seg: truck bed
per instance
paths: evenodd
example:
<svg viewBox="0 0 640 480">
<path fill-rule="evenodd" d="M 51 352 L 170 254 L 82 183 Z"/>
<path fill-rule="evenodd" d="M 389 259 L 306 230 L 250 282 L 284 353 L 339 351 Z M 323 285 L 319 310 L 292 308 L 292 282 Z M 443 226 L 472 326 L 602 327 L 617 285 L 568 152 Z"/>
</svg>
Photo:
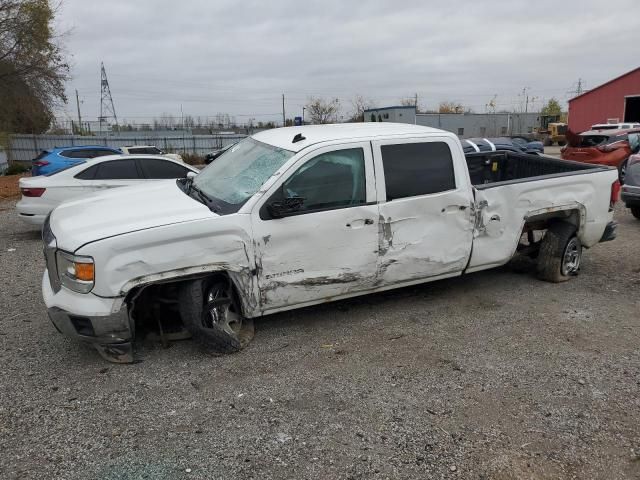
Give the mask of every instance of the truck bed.
<svg viewBox="0 0 640 480">
<path fill-rule="evenodd" d="M 545 156 L 507 151 L 470 153 L 465 155 L 472 185 L 478 189 L 490 188 L 490 187 L 559 176 L 573 175 L 608 169 L 607 167 L 557 159 Z"/>
</svg>

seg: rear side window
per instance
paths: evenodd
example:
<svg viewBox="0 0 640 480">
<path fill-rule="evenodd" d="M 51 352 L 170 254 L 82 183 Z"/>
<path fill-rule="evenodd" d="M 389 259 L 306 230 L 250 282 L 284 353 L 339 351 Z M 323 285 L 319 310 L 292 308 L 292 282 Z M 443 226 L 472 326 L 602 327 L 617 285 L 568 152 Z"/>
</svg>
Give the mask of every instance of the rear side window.
<svg viewBox="0 0 640 480">
<path fill-rule="evenodd" d="M 75 178 L 83 180 L 93 180 L 98 169 L 99 165 L 94 165 L 86 169 L 75 175 Z"/>
<path fill-rule="evenodd" d="M 93 158 L 99 156 L 107 155 L 111 155 L 114 153 L 106 150 L 84 149 L 80 149 L 78 150 L 67 150 L 60 152 L 60 155 L 67 158 L 82 159 Z"/>
<path fill-rule="evenodd" d="M 381 147 L 386 186 L 387 201 L 403 198 L 440 192 L 455 189 L 455 180 L 452 157 L 449 146 L 443 142 L 430 142 L 426 143 L 413 143 L 393 145 L 385 145 Z"/>
<path fill-rule="evenodd" d="M 127 149 L 130 154 L 149 154 L 153 155 L 162 154 L 162 151 L 155 147 L 130 147 Z"/>
<path fill-rule="evenodd" d="M 88 153 L 91 155 L 89 158 L 93 158 L 103 156 L 105 156 L 117 154 L 112 151 L 108 150 L 96 149 L 98 150 L 92 150 Z"/>
<path fill-rule="evenodd" d="M 157 159 L 143 159 L 139 159 L 139 164 L 142 170 L 144 177 L 148 179 L 167 179 L 180 178 L 186 176 L 188 169 L 175 163 L 168 161 Z"/>
<path fill-rule="evenodd" d="M 98 169 L 95 176 L 95 179 L 103 180 L 112 179 L 116 180 L 121 179 L 138 179 L 140 178 L 136 167 L 135 160 L 131 159 L 125 160 L 116 160 L 103 162 L 97 165 Z"/>
</svg>

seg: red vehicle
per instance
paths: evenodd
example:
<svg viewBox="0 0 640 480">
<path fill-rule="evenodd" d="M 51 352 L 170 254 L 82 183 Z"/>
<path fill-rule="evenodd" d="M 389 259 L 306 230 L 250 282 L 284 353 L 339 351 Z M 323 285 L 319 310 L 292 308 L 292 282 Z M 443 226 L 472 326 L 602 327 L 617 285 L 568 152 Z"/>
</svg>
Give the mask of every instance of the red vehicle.
<svg viewBox="0 0 640 480">
<path fill-rule="evenodd" d="M 616 167 L 619 171 L 620 182 L 624 184 L 624 179 L 626 172 L 628 159 L 632 152 L 628 140 L 629 133 L 639 133 L 640 129 L 618 129 L 614 130 L 592 130 L 584 132 L 578 135 L 572 135 L 568 136 L 569 144 L 561 149 L 561 159 L 576 161 L 586 163 L 603 165 Z"/>
</svg>

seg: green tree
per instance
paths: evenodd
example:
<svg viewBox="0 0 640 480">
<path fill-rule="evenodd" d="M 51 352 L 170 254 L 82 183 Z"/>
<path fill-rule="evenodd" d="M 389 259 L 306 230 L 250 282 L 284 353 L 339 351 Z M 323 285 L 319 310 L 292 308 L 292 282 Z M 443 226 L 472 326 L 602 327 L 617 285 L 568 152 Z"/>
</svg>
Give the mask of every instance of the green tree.
<svg viewBox="0 0 640 480">
<path fill-rule="evenodd" d="M 66 101 L 64 90 L 64 82 L 68 79 L 69 68 L 67 64 L 52 25 L 56 12 L 48 0 L 0 0 L 0 131 L 38 133 L 45 131 L 49 126 L 53 117 L 52 112 L 55 106 Z"/>
<path fill-rule="evenodd" d="M 551 98 L 547 103 L 541 110 L 541 115 L 546 116 L 560 116 L 562 112 L 561 106 L 557 99 Z"/>
</svg>

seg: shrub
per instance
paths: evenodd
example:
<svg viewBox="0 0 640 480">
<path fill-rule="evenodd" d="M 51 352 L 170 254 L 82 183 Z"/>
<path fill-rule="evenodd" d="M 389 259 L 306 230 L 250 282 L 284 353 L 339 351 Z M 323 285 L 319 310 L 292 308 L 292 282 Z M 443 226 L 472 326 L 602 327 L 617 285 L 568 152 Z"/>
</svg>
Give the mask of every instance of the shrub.
<svg viewBox="0 0 640 480">
<path fill-rule="evenodd" d="M 29 168 L 19 163 L 13 163 L 5 170 L 4 175 L 14 175 L 24 173 L 29 171 Z"/>
<path fill-rule="evenodd" d="M 188 153 L 182 153 L 181 156 L 184 162 L 190 165 L 201 165 L 205 164 L 204 157 L 201 156 L 196 154 Z"/>
</svg>

